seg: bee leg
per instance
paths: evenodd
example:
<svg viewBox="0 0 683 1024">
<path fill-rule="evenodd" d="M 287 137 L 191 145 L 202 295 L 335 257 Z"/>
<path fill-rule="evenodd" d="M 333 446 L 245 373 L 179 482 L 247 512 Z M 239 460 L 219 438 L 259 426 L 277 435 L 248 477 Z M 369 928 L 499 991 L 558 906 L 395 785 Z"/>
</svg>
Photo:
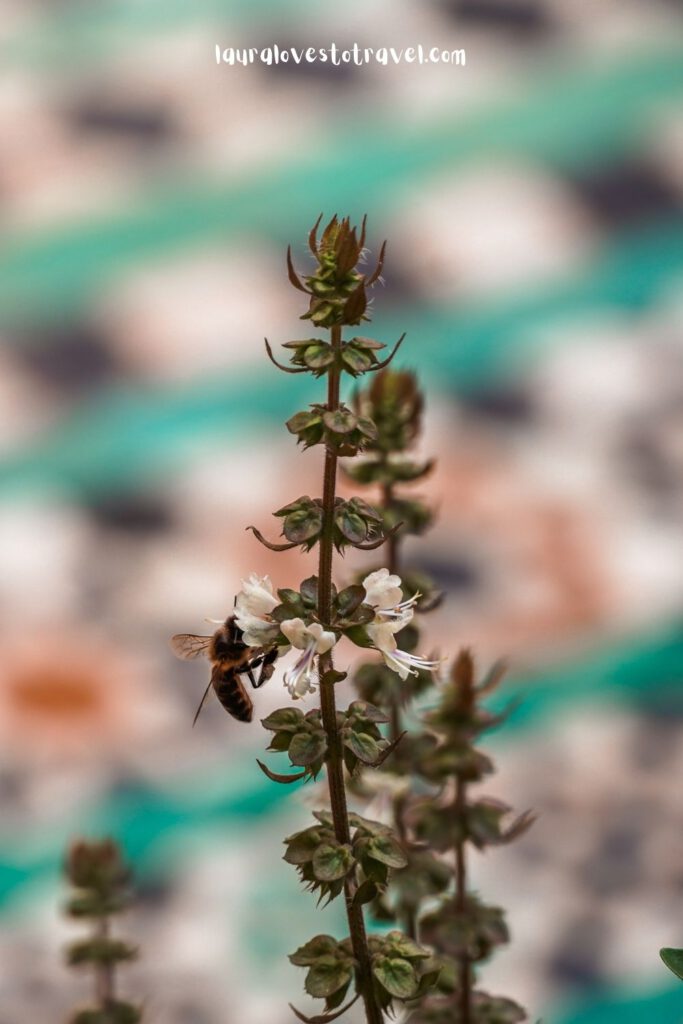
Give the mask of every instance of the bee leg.
<svg viewBox="0 0 683 1024">
<path fill-rule="evenodd" d="M 255 685 L 256 688 L 260 687 L 271 678 L 275 670 L 275 662 L 278 656 L 278 651 L 277 647 L 273 647 L 270 651 L 266 652 L 259 660 L 262 663 L 258 681 Z"/>
</svg>

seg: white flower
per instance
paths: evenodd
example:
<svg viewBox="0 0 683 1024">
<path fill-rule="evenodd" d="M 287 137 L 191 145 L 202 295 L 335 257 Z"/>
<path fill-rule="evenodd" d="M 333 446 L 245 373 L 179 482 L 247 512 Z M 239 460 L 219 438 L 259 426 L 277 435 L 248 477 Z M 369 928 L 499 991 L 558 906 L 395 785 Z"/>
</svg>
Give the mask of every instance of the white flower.
<svg viewBox="0 0 683 1024">
<path fill-rule="evenodd" d="M 367 632 L 375 647 L 382 655 L 387 666 L 398 674 L 403 681 L 409 674 L 416 675 L 421 668 L 431 671 L 439 667 L 441 661 L 435 660 L 429 660 L 398 649 L 398 645 L 395 637 L 396 627 L 396 622 L 384 622 L 376 624 L 369 624 L 366 628 Z"/>
<path fill-rule="evenodd" d="M 238 627 L 242 630 L 244 642 L 250 646 L 265 646 L 273 640 L 279 631 L 278 623 L 273 622 L 270 614 L 279 603 L 279 599 L 274 593 L 271 581 L 268 576 L 260 577 L 255 573 L 251 573 L 248 579 L 242 581 L 242 588 L 236 597 L 235 616 Z"/>
<path fill-rule="evenodd" d="M 324 630 L 320 623 L 314 622 L 307 626 L 299 617 L 281 622 L 280 629 L 294 647 L 302 651 L 302 653 L 293 667 L 285 673 L 284 682 L 290 694 L 294 699 L 298 699 L 315 690 L 318 682 L 315 661 L 316 656 L 328 652 L 338 640 L 334 632 Z"/>
<path fill-rule="evenodd" d="M 362 581 L 366 594 L 365 603 L 376 608 L 386 609 L 398 605 L 402 599 L 401 579 L 398 575 L 390 574 L 388 568 L 382 568 L 370 574 Z"/>
<path fill-rule="evenodd" d="M 391 623 L 394 632 L 400 631 L 412 620 L 416 603 L 421 595 L 417 592 L 411 599 L 401 600 L 403 596 L 400 577 L 395 574 L 390 574 L 388 568 L 382 568 L 368 575 L 363 582 L 366 594 L 365 603 L 369 605 L 375 609 L 374 624 Z"/>
<path fill-rule="evenodd" d="M 242 588 L 237 598 L 237 606 L 257 616 L 268 614 L 280 603 L 278 598 L 274 593 L 272 583 L 269 576 L 260 577 L 252 572 L 247 580 L 242 580 Z"/>
</svg>

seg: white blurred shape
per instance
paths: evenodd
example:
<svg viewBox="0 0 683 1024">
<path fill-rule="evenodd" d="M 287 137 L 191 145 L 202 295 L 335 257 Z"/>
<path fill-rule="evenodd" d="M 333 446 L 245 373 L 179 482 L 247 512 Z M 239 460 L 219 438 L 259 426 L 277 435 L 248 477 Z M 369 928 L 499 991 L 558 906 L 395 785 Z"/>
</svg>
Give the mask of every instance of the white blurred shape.
<svg viewBox="0 0 683 1024">
<path fill-rule="evenodd" d="M 531 165 L 497 163 L 474 165 L 459 174 L 453 173 L 432 180 L 418 199 L 414 199 L 395 233 L 394 250 L 404 254 L 408 271 L 430 298 L 453 301 L 455 296 L 474 297 L 509 290 L 527 285 L 536 287 L 573 270 L 590 253 L 594 240 L 594 230 L 579 203 L 555 178 Z"/>
</svg>

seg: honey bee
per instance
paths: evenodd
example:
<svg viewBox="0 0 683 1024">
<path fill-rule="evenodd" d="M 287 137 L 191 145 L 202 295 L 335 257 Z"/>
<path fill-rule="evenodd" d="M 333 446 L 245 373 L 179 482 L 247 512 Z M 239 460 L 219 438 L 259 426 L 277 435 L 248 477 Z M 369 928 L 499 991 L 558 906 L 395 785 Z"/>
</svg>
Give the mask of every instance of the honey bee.
<svg viewBox="0 0 683 1024">
<path fill-rule="evenodd" d="M 212 664 L 211 677 L 194 717 L 193 726 L 196 722 L 211 688 L 226 711 L 239 721 L 250 722 L 252 718 L 253 704 L 240 678 L 241 674 L 247 674 L 253 687 L 258 688 L 272 676 L 278 651 L 276 646 L 265 648 L 249 646 L 242 641 L 243 634 L 232 615 L 228 617 L 222 625 L 210 636 L 187 634 L 176 634 L 171 639 L 171 647 L 176 656 L 186 661 L 205 655 Z M 253 670 L 260 666 L 258 679 L 254 678 Z"/>
</svg>

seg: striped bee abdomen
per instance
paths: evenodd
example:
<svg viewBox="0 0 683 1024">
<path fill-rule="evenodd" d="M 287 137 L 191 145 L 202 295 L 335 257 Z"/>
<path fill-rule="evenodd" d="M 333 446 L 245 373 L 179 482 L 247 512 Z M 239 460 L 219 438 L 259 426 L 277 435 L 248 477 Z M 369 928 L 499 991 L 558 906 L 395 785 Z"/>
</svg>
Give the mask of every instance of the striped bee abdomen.
<svg viewBox="0 0 683 1024">
<path fill-rule="evenodd" d="M 252 718 L 253 704 L 237 674 L 234 667 L 226 668 L 216 665 L 212 673 L 212 683 L 216 696 L 224 709 L 239 721 L 250 722 Z"/>
</svg>

